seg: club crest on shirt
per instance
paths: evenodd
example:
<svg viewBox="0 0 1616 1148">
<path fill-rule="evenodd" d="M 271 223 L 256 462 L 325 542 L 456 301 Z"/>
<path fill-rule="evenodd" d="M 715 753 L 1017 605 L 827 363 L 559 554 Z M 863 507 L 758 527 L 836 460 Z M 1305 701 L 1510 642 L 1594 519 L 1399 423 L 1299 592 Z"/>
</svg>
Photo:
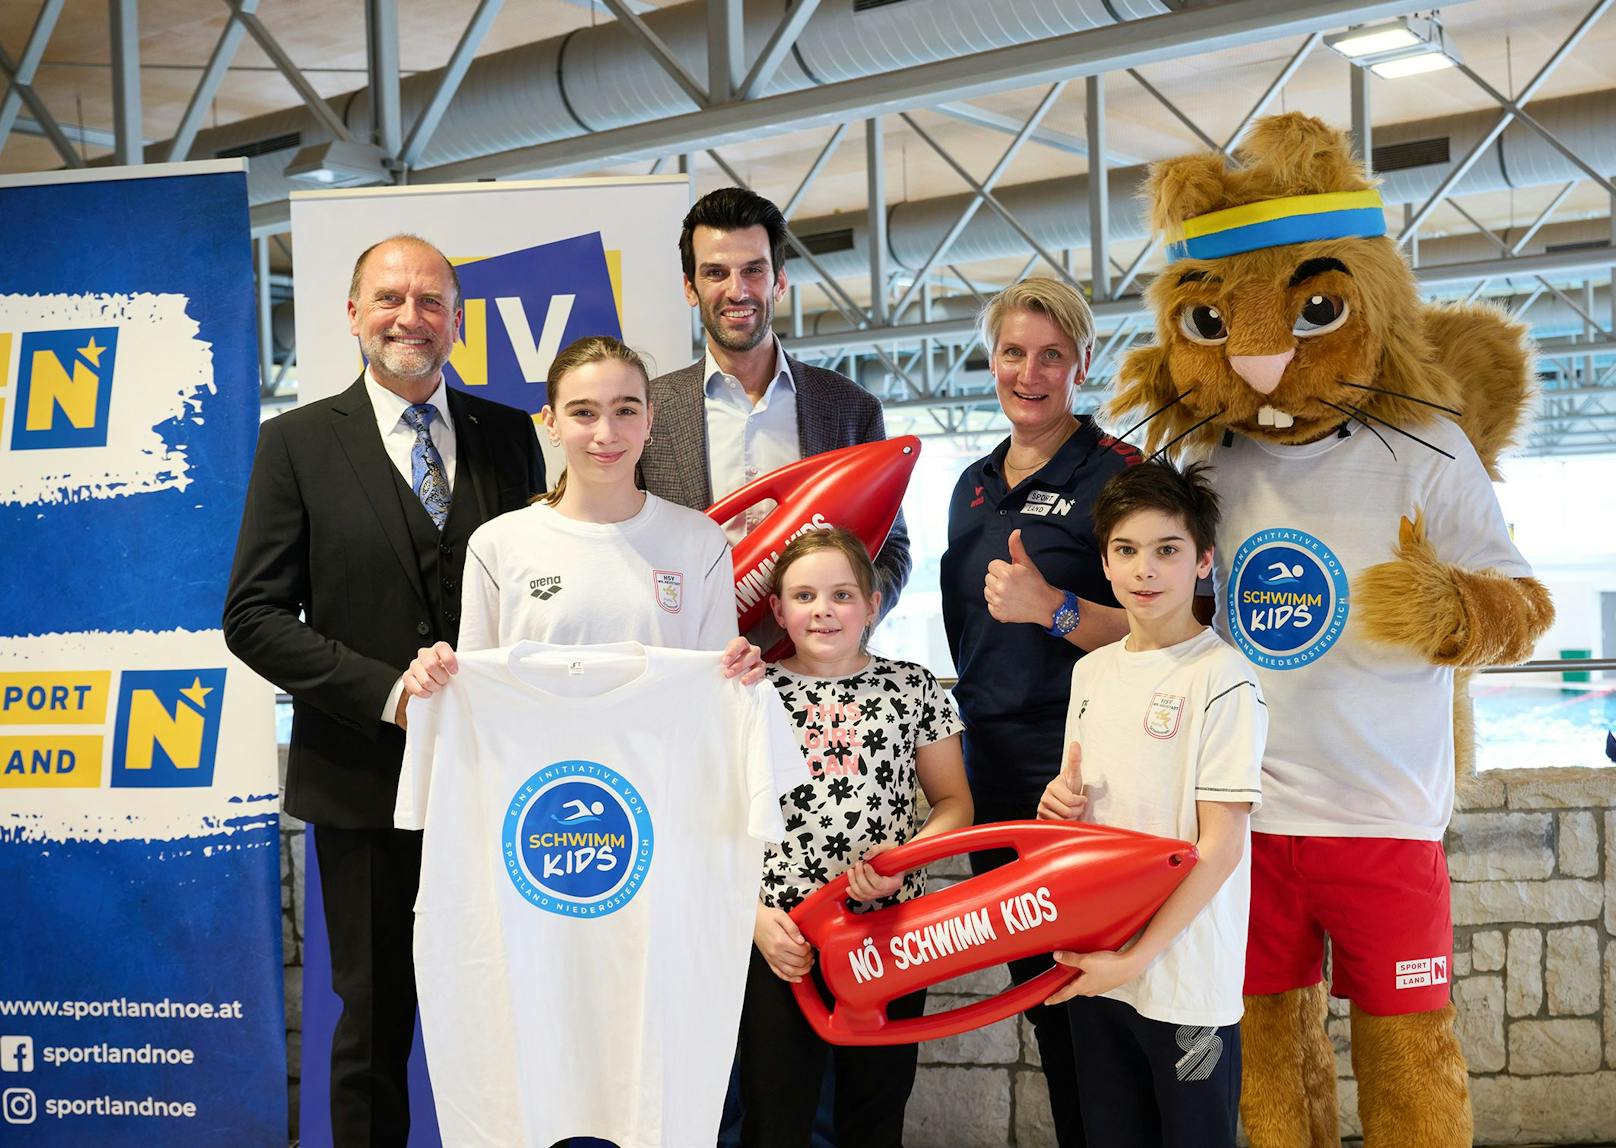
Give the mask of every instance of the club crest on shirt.
<svg viewBox="0 0 1616 1148">
<path fill-rule="evenodd" d="M 658 605 L 666 612 L 676 614 L 682 609 L 684 575 L 681 571 L 653 570 L 653 579 Z"/>
<path fill-rule="evenodd" d="M 1169 739 L 1176 735 L 1183 709 L 1187 701 L 1185 697 L 1158 691 L 1153 694 L 1145 715 L 1144 726 L 1147 733 L 1154 738 Z"/>
</svg>

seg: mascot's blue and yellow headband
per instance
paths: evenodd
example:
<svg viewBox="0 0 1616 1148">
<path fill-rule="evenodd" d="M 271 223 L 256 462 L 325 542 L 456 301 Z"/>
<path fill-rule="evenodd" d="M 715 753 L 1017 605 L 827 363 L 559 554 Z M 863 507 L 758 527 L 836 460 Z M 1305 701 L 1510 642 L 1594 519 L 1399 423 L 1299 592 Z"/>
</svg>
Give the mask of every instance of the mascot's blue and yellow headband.
<svg viewBox="0 0 1616 1148">
<path fill-rule="evenodd" d="M 1378 237 L 1386 233 L 1382 200 L 1378 190 L 1314 194 L 1265 200 L 1192 217 L 1184 222 L 1182 239 L 1166 248 L 1169 263 L 1185 258 L 1216 259 L 1260 249 L 1328 239 Z"/>
</svg>

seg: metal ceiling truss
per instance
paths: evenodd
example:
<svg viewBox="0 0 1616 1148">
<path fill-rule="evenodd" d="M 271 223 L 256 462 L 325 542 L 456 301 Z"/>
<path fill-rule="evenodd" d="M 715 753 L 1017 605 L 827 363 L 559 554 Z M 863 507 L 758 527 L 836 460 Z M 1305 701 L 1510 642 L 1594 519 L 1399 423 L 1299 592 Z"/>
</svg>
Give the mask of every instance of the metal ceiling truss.
<svg viewBox="0 0 1616 1148">
<path fill-rule="evenodd" d="M 797 354 L 837 363 L 893 397 L 893 413 L 924 415 L 949 434 L 986 434 L 975 412 L 994 405 L 993 393 L 963 373 L 974 356 L 975 319 L 938 318 L 940 300 L 983 302 L 995 289 L 948 260 L 957 239 L 984 206 L 1017 234 L 1030 252 L 1023 276 L 1039 265 L 1092 294 L 1101 336 L 1084 402 L 1151 327 L 1134 286 L 1161 244 L 1154 237 L 1125 268 L 1112 257 L 1107 236 L 1107 168 L 1135 162 L 1108 149 L 1105 112 L 1106 72 L 1123 72 L 1210 149 L 1228 152 L 1275 100 L 1329 29 L 1407 12 L 1409 0 L 1223 0 L 1144 19 L 768 96 L 770 83 L 820 3 L 800 0 L 785 13 L 754 61 L 744 54 L 742 0 L 709 0 L 705 76 L 696 76 L 641 18 L 635 0 L 600 0 L 694 103 L 694 111 L 425 169 L 417 166 L 504 1 L 481 0 L 450 57 L 435 92 L 411 125 L 401 122 L 397 17 L 392 0 L 365 0 L 372 136 L 398 182 L 442 182 L 517 175 L 562 175 L 642 159 L 688 171 L 691 154 L 704 151 L 734 184 L 746 185 L 718 150 L 724 144 L 826 125 L 833 129 L 783 208 L 792 220 L 856 119 L 864 123 L 870 258 L 869 306 L 860 306 L 794 232 L 787 237 L 795 254 L 819 275 L 818 290 L 847 331 L 804 335 L 803 289 L 793 289 L 790 347 Z M 1616 446 L 1616 323 L 1595 313 L 1592 275 L 1610 274 L 1616 306 L 1616 248 L 1521 254 L 1582 181 L 1568 182 L 1513 243 L 1482 226 L 1451 194 L 1463 177 L 1511 123 L 1519 120 L 1616 199 L 1616 183 L 1540 123 L 1527 108 L 1532 98 L 1616 0 L 1598 0 L 1513 99 L 1461 63 L 1458 70 L 1499 106 L 1499 118 L 1419 207 L 1407 205 L 1398 239 L 1417 261 L 1419 231 L 1439 205 L 1448 204 L 1499 250 L 1499 258 L 1418 268 L 1422 287 L 1476 298 L 1505 276 L 1532 284 L 1517 314 L 1547 295 L 1566 305 L 1584 324 L 1577 343 L 1545 345 L 1544 415 L 1527 451 Z M 1223 144 L 1139 71 L 1145 65 L 1286 36 L 1303 36 L 1301 44 Z M 971 189 L 971 198 L 916 271 L 891 267 L 885 173 L 885 115 L 896 115 Z M 1051 251 L 994 193 L 1003 176 L 1028 142 L 1089 159 L 1090 217 L 1089 283 L 1079 283 L 1071 253 Z M 350 142 L 353 134 L 259 19 L 260 0 L 220 0 L 230 14 L 162 159 L 184 160 L 244 37 L 251 35 L 333 138 Z M 25 49 L 15 61 L 0 47 L 0 147 L 17 127 L 23 106 L 66 164 L 81 167 L 84 160 L 31 86 L 66 0 L 43 0 Z M 108 0 L 115 113 L 112 143 L 120 162 L 142 162 L 137 0 Z M 1010 142 L 984 177 L 976 178 L 911 113 L 924 109 L 1010 135 Z M 1086 131 L 1083 140 L 1046 128 L 1042 122 L 1074 78 L 1086 80 Z M 292 354 L 275 369 L 268 318 L 270 246 L 256 244 L 264 379 L 271 388 L 285 377 Z M 1034 111 L 1020 121 L 971 105 L 972 98 L 1033 87 L 1045 89 Z M 1357 145 L 1369 153 L 1369 85 L 1354 67 L 1350 109 Z M 286 230 L 285 203 L 254 209 L 256 236 Z M 1580 302 L 1565 287 L 1582 282 Z"/>
<path fill-rule="evenodd" d="M 69 167 L 83 167 L 85 161 L 73 147 L 60 126 L 31 86 L 51 36 L 66 0 L 44 0 L 21 57 L 14 61 L 0 45 L 0 70 L 9 85 L 0 104 L 0 151 L 16 126 L 18 114 L 23 103 L 28 105 L 34 121 Z"/>
</svg>

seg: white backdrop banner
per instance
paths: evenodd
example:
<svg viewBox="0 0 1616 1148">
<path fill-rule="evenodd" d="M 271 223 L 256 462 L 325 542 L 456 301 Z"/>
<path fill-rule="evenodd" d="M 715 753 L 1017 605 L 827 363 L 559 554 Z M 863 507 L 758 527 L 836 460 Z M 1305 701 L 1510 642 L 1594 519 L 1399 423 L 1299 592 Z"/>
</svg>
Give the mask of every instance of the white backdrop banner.
<svg viewBox="0 0 1616 1148">
<path fill-rule="evenodd" d="M 456 264 L 462 282 L 465 314 L 460 341 L 445 372 L 451 385 L 535 413 L 544 405 L 546 372 L 556 352 L 574 339 L 592 334 L 616 335 L 646 356 L 654 374 L 681 368 L 693 360 L 690 310 L 683 299 L 677 243 L 681 222 L 689 207 L 688 178 L 677 175 L 300 192 L 291 197 L 295 268 L 298 398 L 304 402 L 333 395 L 353 382 L 363 365 L 344 310 L 354 260 L 370 244 L 404 231 L 432 242 Z M 541 435 L 552 482 L 561 467 Z"/>
</svg>

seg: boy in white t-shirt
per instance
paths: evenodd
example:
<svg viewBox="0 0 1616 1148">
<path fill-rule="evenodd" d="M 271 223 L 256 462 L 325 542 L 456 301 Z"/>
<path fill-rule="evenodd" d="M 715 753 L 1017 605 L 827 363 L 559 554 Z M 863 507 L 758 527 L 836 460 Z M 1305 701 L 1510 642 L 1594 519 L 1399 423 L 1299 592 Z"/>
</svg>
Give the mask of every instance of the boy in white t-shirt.
<svg viewBox="0 0 1616 1148">
<path fill-rule="evenodd" d="M 1219 505 L 1200 468 L 1147 462 L 1109 480 L 1094 504 L 1093 519 L 1107 577 L 1129 618 L 1129 636 L 1087 655 L 1074 668 L 1067 724 L 1068 755 L 1062 773 L 1044 790 L 1039 818 L 1090 821 L 1196 842 L 1200 860 L 1143 930 L 1119 951 L 1055 955 L 1083 974 L 1047 1003 L 1069 1001 L 1084 1128 L 1090 1144 L 1215 1147 L 1235 1145 L 1241 1074 L 1239 1033 L 1249 900 L 1249 813 L 1261 800 L 1259 783 L 1268 712 L 1247 661 L 1193 616 L 1196 582 L 1209 574 Z"/>
</svg>

